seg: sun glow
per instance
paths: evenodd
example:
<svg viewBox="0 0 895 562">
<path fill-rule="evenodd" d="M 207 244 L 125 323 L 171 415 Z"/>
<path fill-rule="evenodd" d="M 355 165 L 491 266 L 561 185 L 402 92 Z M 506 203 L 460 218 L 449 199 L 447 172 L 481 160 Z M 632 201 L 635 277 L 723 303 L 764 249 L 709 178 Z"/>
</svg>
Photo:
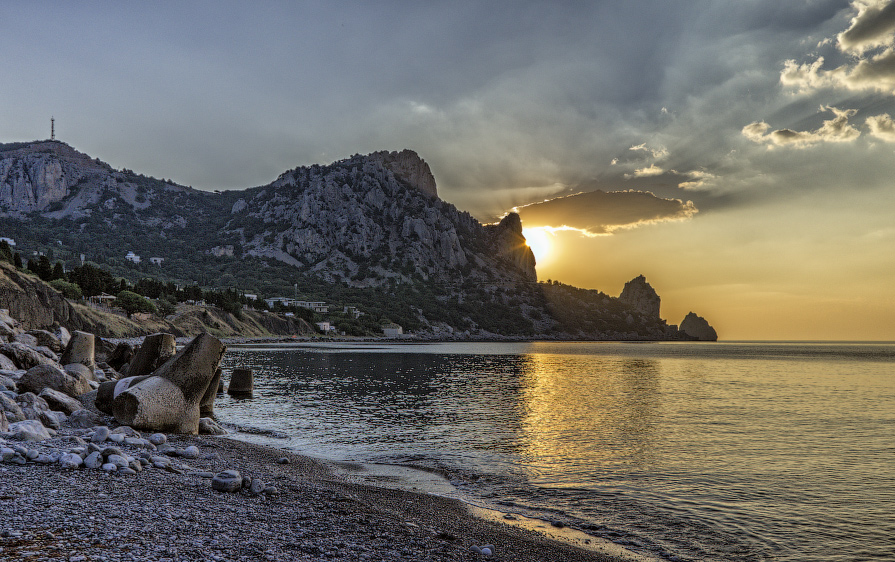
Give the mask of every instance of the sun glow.
<svg viewBox="0 0 895 562">
<path fill-rule="evenodd" d="M 526 238 L 526 242 L 532 251 L 538 264 L 542 264 L 547 261 L 551 252 L 553 241 L 552 239 L 554 235 L 549 229 L 541 227 L 527 228 L 523 229 L 522 234 Z"/>
</svg>

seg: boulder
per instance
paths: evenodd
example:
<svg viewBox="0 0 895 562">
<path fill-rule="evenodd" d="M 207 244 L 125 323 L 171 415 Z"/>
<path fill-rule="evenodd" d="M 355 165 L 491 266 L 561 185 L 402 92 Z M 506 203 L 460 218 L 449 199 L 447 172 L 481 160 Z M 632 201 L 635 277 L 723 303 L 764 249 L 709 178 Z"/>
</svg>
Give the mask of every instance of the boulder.
<svg viewBox="0 0 895 562">
<path fill-rule="evenodd" d="M 79 363 L 71 363 L 63 366 L 64 371 L 72 376 L 79 378 L 84 378 L 89 381 L 95 381 L 96 379 L 95 371 L 84 365 Z"/>
<path fill-rule="evenodd" d="M 237 368 L 233 370 L 228 388 L 228 394 L 237 397 L 251 397 L 253 392 L 253 373 L 251 369 Z"/>
<path fill-rule="evenodd" d="M 39 393 L 45 388 L 50 388 L 64 393 L 72 397 L 77 397 L 91 390 L 89 379 L 83 376 L 74 376 L 52 365 L 42 364 L 31 368 L 24 374 L 18 382 L 18 387 L 21 391 Z"/>
<path fill-rule="evenodd" d="M 66 425 L 73 428 L 80 428 L 84 429 L 96 426 L 100 418 L 92 412 L 86 409 L 80 409 L 71 414 L 66 421 Z"/>
<path fill-rule="evenodd" d="M 221 383 L 222 371 L 220 367 L 218 367 L 200 402 L 200 417 L 205 418 L 214 416 L 214 401 L 217 395 L 217 391 Z"/>
<path fill-rule="evenodd" d="M 15 391 L 16 387 L 16 384 L 14 380 L 4 375 L 0 375 L 0 391 L 5 390 Z"/>
<path fill-rule="evenodd" d="M 54 334 L 46 330 L 31 330 L 27 332 L 27 334 L 35 338 L 37 346 L 45 346 L 55 353 L 60 353 L 65 349 L 58 337 Z"/>
<path fill-rule="evenodd" d="M 50 434 L 44 426 L 37 420 L 26 420 L 9 424 L 8 432 L 13 439 L 24 441 L 42 441 L 51 438 Z"/>
<path fill-rule="evenodd" d="M 129 364 L 127 372 L 127 376 L 140 376 L 149 375 L 176 353 L 176 342 L 175 338 L 172 334 L 162 333 L 156 333 L 145 337 L 143 343 L 135 353 Z"/>
<path fill-rule="evenodd" d="M 10 370 L 10 371 L 18 369 L 17 365 L 8 357 L 4 354 L 0 354 L 0 370 Z"/>
<path fill-rule="evenodd" d="M 63 365 L 74 363 L 80 363 L 86 366 L 92 371 L 95 367 L 95 340 L 94 335 L 86 332 L 75 331 L 61 356 L 60 361 Z"/>
<path fill-rule="evenodd" d="M 9 428 L 9 424 L 8 420 L 4 411 L 0 411 L 0 433 L 7 432 Z"/>
<path fill-rule="evenodd" d="M 27 333 L 21 333 L 13 336 L 12 341 L 20 343 L 36 349 L 40 345 L 36 337 Z"/>
<path fill-rule="evenodd" d="M 51 410 L 63 412 L 69 415 L 82 408 L 82 404 L 77 400 L 65 394 L 50 388 L 45 388 L 40 392 L 39 397 L 45 400 Z"/>
<path fill-rule="evenodd" d="M 41 397 L 31 392 L 25 392 L 17 396 L 16 401 L 21 407 L 26 414 L 26 419 L 37 419 L 37 413 L 50 410 L 49 404 Z M 28 415 L 29 410 L 33 411 L 34 415 Z"/>
<path fill-rule="evenodd" d="M 28 369 L 40 365 L 56 365 L 55 361 L 47 357 L 41 353 L 21 343 L 14 342 L 10 343 L 4 343 L 0 344 L 0 354 L 4 355 L 13 361 L 16 369 Z"/>
<path fill-rule="evenodd" d="M 141 429 L 164 432 L 198 434 L 200 403 L 213 379 L 226 348 L 221 341 L 204 332 L 195 338 L 177 354 L 155 370 L 150 377 L 127 388 L 113 399 L 113 414 L 120 423 Z"/>
<path fill-rule="evenodd" d="M 64 349 L 68 344 L 71 338 L 71 334 L 64 326 L 59 326 L 55 329 L 54 334 L 59 340 Z"/>
<path fill-rule="evenodd" d="M 119 372 L 123 366 L 131 361 L 134 356 L 134 346 L 126 342 L 120 342 L 115 348 L 108 358 L 106 362 L 111 368 Z"/>
<path fill-rule="evenodd" d="M 717 341 L 718 337 L 716 332 L 706 320 L 692 312 L 689 312 L 680 325 L 680 330 L 689 336 L 699 341 Z"/>
<path fill-rule="evenodd" d="M 44 426 L 55 430 L 59 430 L 67 417 L 65 413 L 58 411 L 46 410 L 48 411 L 40 411 L 38 414 L 37 420 L 41 422 Z"/>
<path fill-rule="evenodd" d="M 213 477 L 211 484 L 212 489 L 224 492 L 237 492 L 241 489 L 243 480 L 241 474 L 235 470 L 224 470 Z"/>
<path fill-rule="evenodd" d="M 13 422 L 24 421 L 26 418 L 20 405 L 16 401 L 4 394 L 0 392 L 0 411 L 4 412 L 9 422 Z"/>
<path fill-rule="evenodd" d="M 139 377 L 127 377 L 114 381 L 109 381 L 101 383 L 97 391 L 95 402 L 95 406 L 99 411 L 113 416 L 113 402 L 116 397 L 131 386 L 140 382 L 148 378 L 148 375 Z"/>
</svg>

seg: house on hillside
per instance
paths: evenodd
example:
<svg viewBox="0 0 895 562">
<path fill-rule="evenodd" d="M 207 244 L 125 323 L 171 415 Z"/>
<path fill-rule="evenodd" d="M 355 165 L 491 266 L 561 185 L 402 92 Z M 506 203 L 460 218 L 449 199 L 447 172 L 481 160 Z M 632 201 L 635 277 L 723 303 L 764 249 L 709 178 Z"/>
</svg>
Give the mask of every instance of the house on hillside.
<svg viewBox="0 0 895 562">
<path fill-rule="evenodd" d="M 398 337 L 403 335 L 403 330 L 401 326 L 394 323 L 382 325 L 383 333 L 384 337 Z"/>
<path fill-rule="evenodd" d="M 0 237 L 0 242 L 5 242 L 11 247 L 15 247 L 16 243 L 14 239 L 6 237 Z"/>
<path fill-rule="evenodd" d="M 160 257 L 150 257 L 150 262 L 155 265 L 160 266 L 164 260 L 164 258 Z"/>
<path fill-rule="evenodd" d="M 141 259 L 139 255 L 137 255 L 132 251 L 130 251 L 126 254 L 125 259 L 132 262 L 136 264 L 140 263 Z"/>
<path fill-rule="evenodd" d="M 320 332 L 326 333 L 336 331 L 336 328 L 328 321 L 323 321 L 319 322 L 314 323 Z"/>
</svg>

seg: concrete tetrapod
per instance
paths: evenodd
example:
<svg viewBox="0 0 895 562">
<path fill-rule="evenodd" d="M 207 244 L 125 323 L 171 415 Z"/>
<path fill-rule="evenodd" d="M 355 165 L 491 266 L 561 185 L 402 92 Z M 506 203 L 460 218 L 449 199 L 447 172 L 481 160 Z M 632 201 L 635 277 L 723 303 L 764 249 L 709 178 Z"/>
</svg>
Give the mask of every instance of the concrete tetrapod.
<svg viewBox="0 0 895 562">
<path fill-rule="evenodd" d="M 235 397 L 252 397 L 253 391 L 253 373 L 251 369 L 237 368 L 233 370 L 228 388 L 228 394 Z"/>
<path fill-rule="evenodd" d="M 112 411 L 119 423 L 140 429 L 153 431 L 198 434 L 201 402 L 214 376 L 226 348 L 221 341 L 206 332 L 196 337 L 178 353 L 158 368 L 146 379 L 129 387 L 114 398 Z"/>
</svg>

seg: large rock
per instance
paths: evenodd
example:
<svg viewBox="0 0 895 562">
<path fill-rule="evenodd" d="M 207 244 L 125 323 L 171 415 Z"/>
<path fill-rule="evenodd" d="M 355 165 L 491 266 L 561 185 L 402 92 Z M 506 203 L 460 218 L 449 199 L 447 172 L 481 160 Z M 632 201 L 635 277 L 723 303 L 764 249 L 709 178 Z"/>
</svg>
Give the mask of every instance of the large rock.
<svg viewBox="0 0 895 562">
<path fill-rule="evenodd" d="M 96 380 L 95 372 L 88 367 L 80 363 L 72 363 L 63 366 L 63 370 L 72 377 L 83 378 L 89 381 Z"/>
<path fill-rule="evenodd" d="M 26 418 L 20 405 L 14 400 L 5 394 L 0 393 L 0 411 L 4 412 L 8 420 L 12 422 L 24 421 Z"/>
<path fill-rule="evenodd" d="M 680 325 L 680 330 L 690 336 L 700 341 L 717 341 L 718 337 L 716 332 L 712 326 L 703 318 L 690 311 Z"/>
<path fill-rule="evenodd" d="M 6 412 L 0 411 L 0 433 L 7 432 L 9 428 L 9 423 L 5 413 Z"/>
<path fill-rule="evenodd" d="M 45 388 L 40 392 L 39 397 L 45 400 L 51 410 L 64 412 L 65 414 L 69 415 L 83 407 L 79 401 L 63 393 L 49 388 Z"/>
<path fill-rule="evenodd" d="M 60 359 L 61 364 L 81 363 L 92 370 L 96 368 L 95 357 L 95 339 L 93 334 L 76 330 L 73 334 Z"/>
<path fill-rule="evenodd" d="M 113 413 L 119 423 L 141 429 L 153 431 L 198 434 L 200 411 L 200 403 L 213 379 L 226 348 L 220 340 L 204 332 L 198 336 L 178 353 L 154 371 L 153 375 L 122 392 L 113 401 Z"/>
<path fill-rule="evenodd" d="M 0 370 L 8 371 L 17 370 L 18 368 L 15 362 L 4 354 L 0 354 Z"/>
<path fill-rule="evenodd" d="M 626 283 L 620 296 L 618 297 L 620 301 L 625 303 L 649 318 L 656 319 L 660 319 L 660 308 L 661 300 L 657 293 L 646 280 L 645 276 L 641 275 Z"/>
<path fill-rule="evenodd" d="M 34 420 L 27 420 L 9 424 L 8 432 L 13 439 L 24 441 L 42 441 L 51 438 L 50 434 L 40 421 Z"/>
<path fill-rule="evenodd" d="M 35 338 L 38 345 L 47 347 L 55 353 L 59 353 L 63 351 L 64 347 L 58 337 L 54 334 L 46 330 L 31 330 L 26 333 Z"/>
<path fill-rule="evenodd" d="M 37 365 L 28 370 L 18 382 L 18 388 L 24 392 L 31 392 L 38 394 L 45 388 L 56 390 L 75 398 L 91 390 L 89 379 L 82 376 L 74 376 L 52 365 Z"/>
<path fill-rule="evenodd" d="M 166 333 L 157 333 L 146 336 L 142 344 L 136 352 L 130 362 L 127 372 L 128 377 L 149 375 L 176 353 L 176 341 L 174 335 Z"/>
<path fill-rule="evenodd" d="M 12 343 L 4 343 L 0 344 L 0 354 L 7 356 L 15 364 L 17 369 L 29 369 L 38 365 L 54 365 L 56 362 L 30 347 L 20 343 L 14 342 Z"/>
</svg>

